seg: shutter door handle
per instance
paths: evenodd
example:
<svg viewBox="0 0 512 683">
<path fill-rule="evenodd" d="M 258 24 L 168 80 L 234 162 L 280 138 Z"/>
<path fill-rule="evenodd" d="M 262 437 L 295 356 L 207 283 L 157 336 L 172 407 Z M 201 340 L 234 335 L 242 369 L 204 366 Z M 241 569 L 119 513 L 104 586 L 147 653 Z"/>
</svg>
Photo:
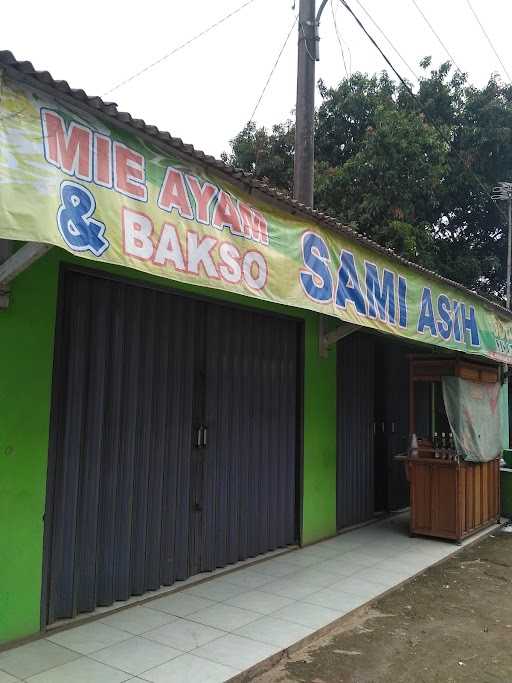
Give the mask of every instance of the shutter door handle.
<svg viewBox="0 0 512 683">
<path fill-rule="evenodd" d="M 201 448 L 202 438 L 202 431 L 203 427 L 201 426 L 200 425 L 197 429 L 196 437 L 196 441 L 195 445 L 197 449 Z"/>
<path fill-rule="evenodd" d="M 203 448 L 206 448 L 207 446 L 207 436 L 208 430 L 207 426 L 203 426 Z"/>
</svg>

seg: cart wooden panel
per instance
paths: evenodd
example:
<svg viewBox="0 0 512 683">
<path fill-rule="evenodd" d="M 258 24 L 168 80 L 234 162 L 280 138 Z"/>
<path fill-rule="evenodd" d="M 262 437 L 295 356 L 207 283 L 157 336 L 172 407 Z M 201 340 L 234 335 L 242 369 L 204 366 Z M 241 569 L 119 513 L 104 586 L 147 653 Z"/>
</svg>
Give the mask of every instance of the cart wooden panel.
<svg viewBox="0 0 512 683">
<path fill-rule="evenodd" d="M 427 458 L 409 458 L 407 462 L 411 487 L 411 533 L 455 540 L 459 541 L 471 534 L 499 520 L 499 458 L 486 463 L 459 463 Z"/>
<path fill-rule="evenodd" d="M 411 533 L 461 541 L 465 537 L 499 520 L 500 482 L 499 457 L 487 463 L 474 463 L 434 457 L 435 448 L 431 434 L 429 438 L 419 439 L 418 457 L 407 457 L 406 462 L 411 490 Z M 500 372 L 496 364 L 467 360 L 458 356 L 435 357 L 422 355 L 411 355 L 409 359 L 410 365 L 410 434 L 417 434 L 415 395 L 414 387 L 417 382 L 440 383 L 443 376 L 457 376 L 470 381 L 482 383 L 494 383 L 500 380 Z"/>
</svg>

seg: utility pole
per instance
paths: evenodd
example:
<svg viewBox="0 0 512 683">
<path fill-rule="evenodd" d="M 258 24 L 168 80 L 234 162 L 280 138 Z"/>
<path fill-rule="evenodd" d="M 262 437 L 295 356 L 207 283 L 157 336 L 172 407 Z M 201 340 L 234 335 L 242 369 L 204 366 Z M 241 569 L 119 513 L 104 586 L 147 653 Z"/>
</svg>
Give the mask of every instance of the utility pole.
<svg viewBox="0 0 512 683">
<path fill-rule="evenodd" d="M 295 139 L 294 174 L 294 198 L 308 206 L 313 206 L 314 133 L 315 62 L 315 0 L 300 0 L 298 27 L 298 60 Z"/>
<path fill-rule="evenodd" d="M 496 200 L 507 201 L 508 205 L 508 230 L 507 253 L 506 298 L 506 305 L 509 310 L 511 309 L 511 293 L 512 259 L 512 183 L 508 182 L 500 182 L 497 187 L 494 187 L 492 197 Z"/>
<path fill-rule="evenodd" d="M 314 121 L 315 73 L 315 63 L 319 58 L 319 38 L 318 29 L 321 14 L 328 0 L 322 0 L 317 14 L 315 14 L 315 0 L 300 0 L 298 26 L 298 59 L 296 113 L 294 175 L 294 198 L 306 205 L 313 208 L 314 161 Z"/>
</svg>

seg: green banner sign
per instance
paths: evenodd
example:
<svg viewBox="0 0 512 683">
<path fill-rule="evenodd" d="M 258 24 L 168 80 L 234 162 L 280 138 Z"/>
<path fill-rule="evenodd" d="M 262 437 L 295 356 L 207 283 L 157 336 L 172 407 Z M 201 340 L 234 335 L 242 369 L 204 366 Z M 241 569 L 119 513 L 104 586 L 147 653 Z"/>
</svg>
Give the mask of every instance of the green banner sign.
<svg viewBox="0 0 512 683">
<path fill-rule="evenodd" d="M 167 278 L 311 310 L 397 336 L 512 363 L 512 319 L 478 299 L 411 268 L 344 235 L 266 203 L 192 161 L 184 161 L 135 134 L 107 124 L 103 117 L 89 114 L 9 79 L 0 71 L 0 238 L 41 242 L 61 247 L 83 258 L 117 264 Z"/>
</svg>

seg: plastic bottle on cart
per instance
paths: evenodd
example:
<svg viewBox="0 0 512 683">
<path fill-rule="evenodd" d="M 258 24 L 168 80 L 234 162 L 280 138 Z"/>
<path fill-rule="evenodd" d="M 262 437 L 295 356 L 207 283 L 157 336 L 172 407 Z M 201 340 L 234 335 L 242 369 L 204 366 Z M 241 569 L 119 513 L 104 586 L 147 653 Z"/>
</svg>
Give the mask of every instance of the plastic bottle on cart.
<svg viewBox="0 0 512 683">
<path fill-rule="evenodd" d="M 412 433 L 410 441 L 409 454 L 411 458 L 417 458 L 418 456 L 418 441 L 417 437 L 415 433 Z"/>
<path fill-rule="evenodd" d="M 434 456 L 435 458 L 439 458 L 439 441 L 437 432 L 434 432 L 433 439 Z"/>
<path fill-rule="evenodd" d="M 446 434 L 443 432 L 441 436 L 441 458 L 443 459 L 447 459 L 447 447 Z"/>
<path fill-rule="evenodd" d="M 453 462 L 460 463 L 460 457 L 458 453 L 456 451 L 454 438 L 452 432 L 450 432 L 449 437 L 450 448 L 451 450 Z"/>
</svg>

